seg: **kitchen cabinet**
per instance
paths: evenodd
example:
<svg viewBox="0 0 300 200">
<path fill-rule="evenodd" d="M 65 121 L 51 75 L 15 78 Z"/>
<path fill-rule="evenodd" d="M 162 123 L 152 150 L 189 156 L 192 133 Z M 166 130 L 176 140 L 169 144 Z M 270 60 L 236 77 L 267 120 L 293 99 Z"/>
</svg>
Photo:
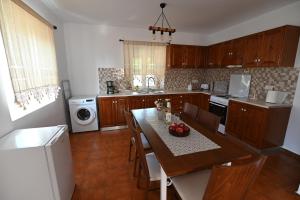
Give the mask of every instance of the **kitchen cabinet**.
<svg viewBox="0 0 300 200">
<path fill-rule="evenodd" d="M 124 125 L 126 124 L 126 122 L 124 114 L 124 109 L 128 109 L 128 106 L 127 97 L 100 97 L 102 98 L 98 98 L 98 106 L 99 120 L 100 126 L 101 128 L 106 127 L 111 127 L 115 126 Z"/>
<path fill-rule="evenodd" d="M 169 100 L 170 98 L 171 104 L 171 112 L 174 113 L 181 113 L 183 111 L 184 99 L 185 95 L 183 94 L 171 94 L 173 95 L 168 95 Z"/>
<path fill-rule="evenodd" d="M 299 27 L 291 26 L 285 26 L 276 28 L 246 37 L 245 40 L 244 63 L 244 67 L 293 67 L 295 61 L 297 50 L 300 32 Z"/>
<path fill-rule="evenodd" d="M 216 45 L 212 45 L 208 47 L 208 53 L 207 62 L 208 68 L 213 68 L 220 67 L 221 65 L 221 60 L 222 58 L 220 54 L 221 48 L 221 44 L 214 44 Z"/>
<path fill-rule="evenodd" d="M 184 97 L 184 101 L 183 99 L 184 103 L 185 103 L 185 102 L 193 104 L 204 110 L 208 111 L 209 109 L 209 103 L 210 95 L 202 93 L 195 93 L 193 94 L 186 94 Z"/>
<path fill-rule="evenodd" d="M 145 108 L 145 97 L 147 96 L 130 96 L 129 98 L 128 96 L 129 104 L 129 108 L 130 110 L 135 109 L 140 109 Z"/>
<path fill-rule="evenodd" d="M 205 48 L 200 46 L 186 45 L 182 45 L 172 44 L 167 46 L 167 51 L 166 56 L 167 54 L 167 67 L 170 68 L 197 68 L 204 67 L 205 65 L 205 56 L 206 58 Z"/>
<path fill-rule="evenodd" d="M 165 98 L 164 96 L 166 95 L 148 95 L 150 96 L 145 96 L 145 108 L 153 108 L 157 106 L 154 104 L 154 102 L 159 99 L 163 99 Z"/>
<path fill-rule="evenodd" d="M 244 67 L 254 67 L 258 66 L 258 50 L 261 44 L 262 40 L 262 34 L 255 34 L 245 38 L 245 46 L 243 60 Z"/>
<path fill-rule="evenodd" d="M 229 65 L 242 65 L 243 61 L 244 45 L 244 40 L 242 39 L 237 39 L 226 42 L 222 43 L 222 44 L 220 52 L 222 58 L 221 61 L 221 66 L 225 67 Z"/>
<path fill-rule="evenodd" d="M 230 100 L 229 104 L 228 111 L 226 126 L 226 133 L 230 134 L 251 145 L 259 149 L 275 147 L 282 145 L 283 143 L 291 109 L 290 107 L 274 107 L 266 108 L 239 102 Z"/>
</svg>

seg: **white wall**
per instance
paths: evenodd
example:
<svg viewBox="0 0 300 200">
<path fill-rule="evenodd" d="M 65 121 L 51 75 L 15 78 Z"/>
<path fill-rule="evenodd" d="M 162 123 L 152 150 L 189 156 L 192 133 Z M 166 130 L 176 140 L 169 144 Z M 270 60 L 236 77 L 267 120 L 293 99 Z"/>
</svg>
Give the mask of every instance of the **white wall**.
<svg viewBox="0 0 300 200">
<path fill-rule="evenodd" d="M 2 83 L 3 79 L 0 79 L 0 120 L 1 124 L 0 129 L 0 136 L 2 136 L 14 129 L 21 128 L 38 127 L 43 126 L 47 126 L 65 123 L 65 117 L 64 115 L 62 98 L 61 97 L 56 101 L 28 115 L 13 122 L 11 121 L 5 95 L 5 83 Z M 55 31 L 55 38 L 57 55 L 59 71 L 59 75 L 61 79 L 66 79 L 68 76 L 66 67 L 65 52 L 64 42 L 63 27 L 58 19 L 48 11 L 48 10 L 40 1 L 32 0 L 26 0 L 24 1 L 42 16 L 52 23 L 58 26 L 58 30 Z M 1 67 L 8 67 L 6 66 L 0 66 Z"/>
<path fill-rule="evenodd" d="M 277 27 L 288 24 L 291 25 L 296 25 L 300 26 L 300 2 L 297 2 L 265 14 L 244 22 L 240 24 L 233 26 L 209 36 L 208 40 L 210 44 L 212 44 L 243 36 Z M 300 115 L 300 80 L 298 80 L 292 111 L 290 117 L 289 123 L 283 147 L 300 155 L 300 133 L 299 129 Z M 300 42 L 298 45 L 298 51 L 295 64 L 295 67 L 300 67 Z"/>
<path fill-rule="evenodd" d="M 296 2 L 297 3 L 290 4 L 279 9 L 266 13 L 265 14 L 233 26 L 216 33 L 212 34 L 208 36 L 208 43 L 212 44 L 240 37 L 251 34 L 277 27 L 284 25 L 300 25 L 300 1 Z"/>
<path fill-rule="evenodd" d="M 98 68 L 113 67 L 123 67 L 122 44 L 118 39 L 147 41 L 151 41 L 151 32 L 146 29 L 148 28 L 142 29 L 118 27 L 114 27 L 102 25 L 98 25 L 76 24 L 68 23 L 64 25 L 67 57 L 69 77 L 71 82 L 71 88 L 74 95 L 95 95 L 99 93 L 99 88 L 97 70 Z M 173 43 L 192 44 L 206 45 L 207 43 L 206 38 L 197 34 L 193 34 L 176 32 L 174 35 Z"/>
</svg>

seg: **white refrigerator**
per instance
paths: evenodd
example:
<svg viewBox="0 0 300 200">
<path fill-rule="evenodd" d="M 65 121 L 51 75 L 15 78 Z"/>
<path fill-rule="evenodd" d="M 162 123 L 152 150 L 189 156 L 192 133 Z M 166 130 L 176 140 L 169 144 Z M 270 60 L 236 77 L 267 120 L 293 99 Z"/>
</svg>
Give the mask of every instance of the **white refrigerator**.
<svg viewBox="0 0 300 200">
<path fill-rule="evenodd" d="M 8 134 L 0 139 L 0 200 L 71 200 L 75 186 L 69 137 L 68 129 L 66 125 L 60 125 L 58 126 L 48 127 L 16 130 Z"/>
</svg>

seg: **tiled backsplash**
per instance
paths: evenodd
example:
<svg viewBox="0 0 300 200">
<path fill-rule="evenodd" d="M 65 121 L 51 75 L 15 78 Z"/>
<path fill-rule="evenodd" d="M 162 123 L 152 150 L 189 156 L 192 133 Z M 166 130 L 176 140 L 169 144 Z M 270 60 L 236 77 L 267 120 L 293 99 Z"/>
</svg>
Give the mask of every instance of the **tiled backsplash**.
<svg viewBox="0 0 300 200">
<path fill-rule="evenodd" d="M 284 67 L 280 68 L 272 68 L 245 68 L 223 69 L 175 69 L 167 70 L 165 74 L 165 89 L 169 90 L 178 89 L 186 89 L 189 83 L 193 80 L 197 80 L 201 83 L 211 83 L 214 81 L 221 81 L 225 80 L 229 81 L 231 74 L 251 74 L 251 84 L 249 97 L 253 97 L 255 95 L 257 99 L 265 99 L 267 91 L 264 89 L 266 85 L 274 86 L 274 90 L 284 91 L 289 93 L 286 102 L 288 103 L 292 103 L 294 96 L 296 88 L 300 68 L 288 68 Z M 99 78 L 99 85 L 101 94 L 106 92 L 106 81 L 111 80 L 115 81 L 115 85 L 120 89 L 126 89 L 130 87 L 130 82 L 124 78 L 124 68 L 98 68 Z"/>
<path fill-rule="evenodd" d="M 171 90 L 180 89 L 187 89 L 189 82 L 190 84 L 192 80 L 198 80 L 200 84 L 201 83 L 204 82 L 204 76 L 205 70 L 193 69 L 174 69 L 170 70 L 166 70 L 165 75 L 165 81 L 164 86 L 165 84 L 165 89 Z"/>
<path fill-rule="evenodd" d="M 107 89 L 106 85 L 106 81 L 114 81 L 114 85 L 119 89 L 126 89 L 130 88 L 130 81 L 127 81 L 124 76 L 124 68 L 98 68 L 99 84 L 100 93 L 106 93 Z"/>
<path fill-rule="evenodd" d="M 297 84 L 298 77 L 300 70 L 300 68 L 288 68 L 284 67 L 280 68 L 272 68 L 245 68 L 223 69 L 208 69 L 198 70 L 200 72 L 196 72 L 197 70 L 193 69 L 174 69 L 166 71 L 165 85 L 167 89 L 186 88 L 192 79 L 196 79 L 203 83 L 208 83 L 210 84 L 214 81 L 222 81 L 226 80 L 229 81 L 231 74 L 251 74 L 251 84 L 249 94 L 250 98 L 256 96 L 256 98 L 261 100 L 265 99 L 267 91 L 264 89 L 266 85 L 274 86 L 274 90 L 288 92 L 288 96 L 286 100 L 287 103 L 292 103 L 294 96 Z"/>
</svg>

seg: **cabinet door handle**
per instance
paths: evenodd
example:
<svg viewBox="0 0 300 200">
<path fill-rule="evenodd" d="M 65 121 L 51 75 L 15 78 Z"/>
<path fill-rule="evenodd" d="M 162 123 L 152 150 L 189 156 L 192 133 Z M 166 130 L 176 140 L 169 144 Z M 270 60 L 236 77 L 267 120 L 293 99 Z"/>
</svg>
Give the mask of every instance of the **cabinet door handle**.
<svg viewBox="0 0 300 200">
<path fill-rule="evenodd" d="M 259 62 L 262 60 L 260 58 L 256 60 Z"/>
<path fill-rule="evenodd" d="M 242 109 L 241 107 L 241 111 L 244 111 L 243 107 Z"/>
<path fill-rule="evenodd" d="M 244 112 L 248 111 L 246 110 L 248 109 L 244 109 Z"/>
</svg>

